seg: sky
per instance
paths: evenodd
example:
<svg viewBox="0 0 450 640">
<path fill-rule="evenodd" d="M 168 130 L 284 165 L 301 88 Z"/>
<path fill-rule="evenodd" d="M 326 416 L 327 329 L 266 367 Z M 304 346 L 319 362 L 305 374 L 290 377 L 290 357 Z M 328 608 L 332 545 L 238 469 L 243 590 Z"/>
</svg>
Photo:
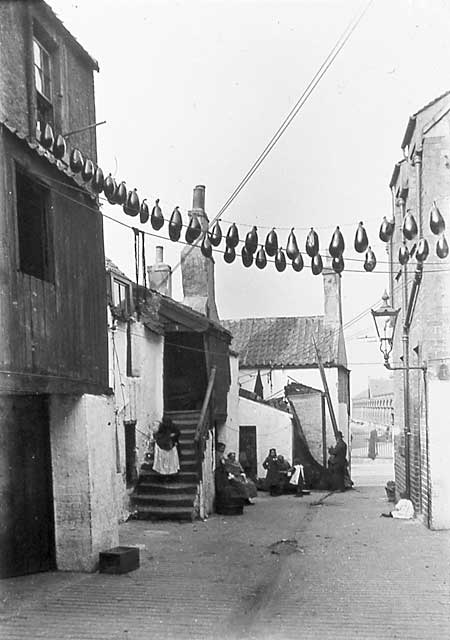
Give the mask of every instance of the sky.
<svg viewBox="0 0 450 640">
<path fill-rule="evenodd" d="M 288 114 L 351 20 L 368 4 L 366 0 L 49 0 L 53 9 L 79 41 L 99 63 L 100 73 L 95 76 L 97 121 L 108 121 L 97 128 L 99 165 L 152 202 L 158 197 L 166 217 L 178 205 L 185 218 L 192 205 L 192 188 L 198 184 L 206 185 L 206 211 L 212 220 Z M 362 21 L 274 149 L 222 217 L 223 231 L 234 221 L 243 235 L 256 224 L 262 240 L 269 229 L 275 226 L 283 243 L 294 226 L 301 250 L 311 225 L 318 231 L 322 248 L 327 247 L 336 224 L 340 226 L 346 242 L 346 269 L 342 276 L 343 310 L 353 394 L 367 388 L 367 377 L 386 377 L 369 309 L 378 303 L 388 283 L 385 247 L 377 237 L 382 216 L 391 214 L 390 178 L 395 163 L 402 157 L 400 145 L 410 115 L 450 88 L 449 61 L 450 3 L 446 0 L 373 0 Z M 308 266 L 299 274 L 289 267 L 280 275 L 271 263 L 263 270 L 244 268 L 239 258 L 229 266 L 216 254 L 216 297 L 221 318 L 315 315 L 323 312 L 322 276 L 313 276 Z M 134 248 L 132 231 L 105 219 L 105 254 L 130 276 L 134 275 Z M 379 263 L 374 273 L 367 274 L 352 247 L 358 221 L 363 221 Z M 165 232 L 160 238 L 146 237 L 147 264 L 153 262 L 156 245 L 163 244 L 167 263 L 177 265 L 182 246 L 165 239 Z M 124 222 L 131 222 L 120 209 L 106 204 L 102 212 Z M 174 272 L 174 296 L 182 300 L 180 270 Z"/>
</svg>

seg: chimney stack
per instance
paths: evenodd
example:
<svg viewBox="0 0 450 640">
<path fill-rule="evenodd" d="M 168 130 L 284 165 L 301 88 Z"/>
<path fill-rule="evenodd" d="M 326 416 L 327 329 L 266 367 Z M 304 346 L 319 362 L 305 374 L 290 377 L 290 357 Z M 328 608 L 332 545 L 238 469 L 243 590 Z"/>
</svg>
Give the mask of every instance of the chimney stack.
<svg viewBox="0 0 450 640">
<path fill-rule="evenodd" d="M 206 257 L 201 253 L 200 242 L 195 246 L 188 246 L 183 249 L 181 258 L 182 282 L 184 298 L 183 303 L 210 318 L 217 321 L 218 315 L 215 300 L 214 266 L 214 260 Z M 188 213 L 190 217 L 196 215 L 204 232 L 208 230 L 209 222 L 205 210 L 205 186 L 199 185 L 193 189 L 193 208 Z"/>
<path fill-rule="evenodd" d="M 200 209 L 203 213 L 205 210 L 205 186 L 201 185 L 197 185 L 193 191 L 193 210 Z"/>
<path fill-rule="evenodd" d="M 327 255 L 322 274 L 323 275 L 324 297 L 324 314 L 325 322 L 329 325 L 338 325 L 342 326 L 342 313 L 341 290 L 341 275 L 335 272 L 331 266 L 331 258 Z"/>
<path fill-rule="evenodd" d="M 172 271 L 171 267 L 163 262 L 163 246 L 157 246 L 156 249 L 155 264 L 148 267 L 147 271 L 148 273 L 149 288 L 155 290 L 164 295 L 171 297 L 172 295 Z"/>
</svg>

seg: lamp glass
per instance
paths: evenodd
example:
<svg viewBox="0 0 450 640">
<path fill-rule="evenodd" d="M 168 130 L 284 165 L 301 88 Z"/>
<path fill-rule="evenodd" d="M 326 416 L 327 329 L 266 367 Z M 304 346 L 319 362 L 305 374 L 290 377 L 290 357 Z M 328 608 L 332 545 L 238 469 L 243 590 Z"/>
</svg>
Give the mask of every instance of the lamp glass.
<svg viewBox="0 0 450 640">
<path fill-rule="evenodd" d="M 391 306 L 388 303 L 389 296 L 385 293 L 383 297 L 383 304 L 379 309 L 371 311 L 375 324 L 377 334 L 380 340 L 380 349 L 386 357 L 392 352 L 393 340 L 399 309 L 395 309 Z"/>
</svg>

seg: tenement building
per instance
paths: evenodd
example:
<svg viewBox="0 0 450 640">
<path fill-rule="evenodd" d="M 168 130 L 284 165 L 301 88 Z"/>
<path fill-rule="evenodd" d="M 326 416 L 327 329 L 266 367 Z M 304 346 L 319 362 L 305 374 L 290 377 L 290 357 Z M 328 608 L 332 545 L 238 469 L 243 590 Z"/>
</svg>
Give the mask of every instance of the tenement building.
<svg viewBox="0 0 450 640">
<path fill-rule="evenodd" d="M 450 348 L 450 274 L 447 260 L 442 259 L 446 254 L 442 223 L 438 223 L 437 208 L 448 224 L 450 200 L 450 91 L 434 100 L 410 117 L 401 146 L 404 158 L 395 165 L 390 184 L 395 222 L 394 234 L 390 244 L 390 303 L 396 309 L 400 309 L 391 360 L 393 366 L 400 367 L 394 373 L 394 393 L 395 477 L 397 491 L 408 490 L 416 510 L 427 526 L 434 529 L 450 528 L 450 467 L 448 463 L 448 398 L 450 390 L 449 360 Z M 430 255 L 426 255 L 426 242 Z"/>
</svg>

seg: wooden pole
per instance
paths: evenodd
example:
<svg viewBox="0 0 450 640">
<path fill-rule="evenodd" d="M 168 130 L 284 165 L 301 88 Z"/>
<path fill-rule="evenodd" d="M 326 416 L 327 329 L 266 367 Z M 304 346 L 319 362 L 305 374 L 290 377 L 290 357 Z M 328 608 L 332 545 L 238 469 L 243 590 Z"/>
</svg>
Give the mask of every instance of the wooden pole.
<svg viewBox="0 0 450 640">
<path fill-rule="evenodd" d="M 339 431 L 334 410 L 332 403 L 324 367 L 323 366 L 319 350 L 316 341 L 313 335 L 313 343 L 315 348 L 319 369 L 322 380 L 323 385 L 332 424 L 334 434 L 337 439 L 338 431 Z"/>
</svg>

